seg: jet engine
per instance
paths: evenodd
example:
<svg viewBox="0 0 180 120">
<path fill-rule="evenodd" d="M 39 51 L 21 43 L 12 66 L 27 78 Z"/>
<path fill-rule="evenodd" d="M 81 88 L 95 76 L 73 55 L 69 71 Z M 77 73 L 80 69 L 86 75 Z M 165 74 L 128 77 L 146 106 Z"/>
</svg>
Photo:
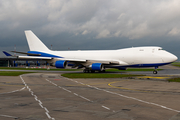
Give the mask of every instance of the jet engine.
<svg viewBox="0 0 180 120">
<path fill-rule="evenodd" d="M 60 60 L 55 62 L 55 67 L 58 68 L 65 68 L 67 63 L 65 60 Z"/>
<path fill-rule="evenodd" d="M 91 70 L 98 71 L 102 71 L 103 70 L 103 66 L 102 63 L 94 63 L 90 66 Z"/>
</svg>

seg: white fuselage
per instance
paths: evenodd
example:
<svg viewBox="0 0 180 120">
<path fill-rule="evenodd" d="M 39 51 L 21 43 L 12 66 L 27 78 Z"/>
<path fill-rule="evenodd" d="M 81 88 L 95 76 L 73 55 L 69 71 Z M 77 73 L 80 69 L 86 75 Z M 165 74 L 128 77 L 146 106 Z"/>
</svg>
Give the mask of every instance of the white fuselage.
<svg viewBox="0 0 180 120">
<path fill-rule="evenodd" d="M 128 48 L 116 50 L 103 50 L 85 51 L 48 51 L 44 52 L 47 53 L 51 55 L 57 56 L 68 59 L 81 59 L 99 61 L 119 61 L 119 66 L 127 66 L 138 65 L 135 67 L 145 67 L 148 65 L 149 67 L 158 66 L 166 64 L 168 64 L 177 60 L 177 57 L 174 55 L 164 50 L 163 51 L 161 47 L 136 47 L 132 48 Z M 42 56 L 45 57 L 49 57 L 47 56 Z"/>
</svg>

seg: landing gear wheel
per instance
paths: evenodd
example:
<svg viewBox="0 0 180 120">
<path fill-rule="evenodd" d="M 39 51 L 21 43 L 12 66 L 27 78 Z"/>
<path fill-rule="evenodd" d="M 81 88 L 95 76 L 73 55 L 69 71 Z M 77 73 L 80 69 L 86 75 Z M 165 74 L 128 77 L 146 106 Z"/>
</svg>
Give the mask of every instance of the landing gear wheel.
<svg viewBox="0 0 180 120">
<path fill-rule="evenodd" d="M 155 70 L 154 69 L 153 74 L 157 74 L 157 71 Z"/>
<path fill-rule="evenodd" d="M 99 71 L 99 73 L 105 73 L 105 70 L 101 70 L 103 71 Z"/>
<path fill-rule="evenodd" d="M 93 70 L 91 70 L 91 73 L 95 73 L 95 71 Z"/>
<path fill-rule="evenodd" d="M 92 72 L 88 69 L 84 69 L 83 72 L 85 73 L 89 73 Z"/>
</svg>

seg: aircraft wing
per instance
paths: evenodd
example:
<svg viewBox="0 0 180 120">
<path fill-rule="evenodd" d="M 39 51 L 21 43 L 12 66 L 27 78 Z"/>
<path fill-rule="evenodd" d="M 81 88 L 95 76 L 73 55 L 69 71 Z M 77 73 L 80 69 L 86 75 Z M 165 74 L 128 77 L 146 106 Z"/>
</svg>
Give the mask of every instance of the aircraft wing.
<svg viewBox="0 0 180 120">
<path fill-rule="evenodd" d="M 64 60 L 70 62 L 74 62 L 85 63 L 89 63 L 87 62 L 92 63 L 99 63 L 106 64 L 109 65 L 107 64 L 112 65 L 129 65 L 125 62 L 120 60 L 111 60 L 97 59 L 73 59 L 63 58 L 58 59 L 60 60 Z"/>
<path fill-rule="evenodd" d="M 102 60 L 98 59 L 100 60 L 96 59 L 97 60 L 86 60 L 91 62 L 94 63 L 100 63 L 108 65 L 129 65 L 125 62 L 120 60 L 103 60 L 105 59 Z"/>
<path fill-rule="evenodd" d="M 36 59 L 49 60 L 54 59 L 51 57 L 43 57 L 31 56 L 17 56 L 17 58 L 30 59 Z"/>
<path fill-rule="evenodd" d="M 60 58 L 48 57 L 34 56 L 17 56 L 18 58 L 29 59 L 35 59 L 48 60 L 55 59 L 59 60 L 63 60 L 71 62 L 85 62 L 88 60 L 80 59 L 66 59 L 62 58 L 58 59 Z"/>
<path fill-rule="evenodd" d="M 126 62 L 118 60 L 108 60 L 94 59 L 96 60 L 90 59 L 77 59 L 63 58 L 59 58 L 47 57 L 33 56 L 17 56 L 18 58 L 29 59 L 34 59 L 49 60 L 55 59 L 58 60 L 62 60 L 70 62 L 79 63 L 88 63 L 86 64 L 90 63 L 88 64 L 96 63 L 100 63 L 108 65 L 128 65 Z"/>
<path fill-rule="evenodd" d="M 88 64 L 89 62 L 89 64 L 96 63 L 101 63 L 107 65 L 127 65 L 129 64 L 125 62 L 120 60 L 106 60 L 102 59 L 104 60 L 98 59 L 94 59 L 96 60 L 90 59 L 70 59 L 62 58 L 58 60 L 64 60 L 69 62 L 73 62 L 77 63 L 75 62 L 80 63 L 84 63 Z"/>
<path fill-rule="evenodd" d="M 46 57 L 41 57 L 40 54 L 36 54 L 28 53 L 23 52 L 11 51 L 12 52 L 23 54 L 29 55 L 31 56 L 16 56 L 17 58 L 24 59 L 33 59 L 48 60 L 53 60 L 54 62 L 54 58 L 56 62 L 57 61 L 62 60 L 70 62 L 77 64 L 91 65 L 93 63 L 101 63 L 105 65 L 129 65 L 125 62 L 120 60 L 112 60 L 106 59 L 108 60 L 100 59 L 76 59 L 66 58 L 62 58 Z M 2 52 L 7 56 L 13 56 L 5 51 Z"/>
<path fill-rule="evenodd" d="M 62 58 L 58 60 L 63 60 L 71 62 L 83 62 L 83 63 L 88 61 L 84 59 L 70 59 Z"/>
</svg>

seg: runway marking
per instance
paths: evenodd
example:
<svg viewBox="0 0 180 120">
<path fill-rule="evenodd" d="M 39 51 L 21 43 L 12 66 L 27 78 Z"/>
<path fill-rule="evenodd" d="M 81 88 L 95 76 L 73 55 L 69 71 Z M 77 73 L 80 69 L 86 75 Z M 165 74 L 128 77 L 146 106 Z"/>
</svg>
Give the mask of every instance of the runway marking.
<svg viewBox="0 0 180 120">
<path fill-rule="evenodd" d="M 74 93 L 74 95 L 79 96 L 78 94 Z"/>
<path fill-rule="evenodd" d="M 81 98 L 86 100 L 90 102 L 94 102 L 85 97 L 84 97 L 76 93 L 73 93 L 75 96 L 81 97 Z M 72 93 L 73 92 L 67 89 L 60 86 L 58 86 L 60 88 L 64 90 Z M 76 83 L 79 83 L 79 84 L 84 84 L 84 85 L 87 85 L 87 86 L 92 87 L 94 88 L 94 86 L 91 86 L 87 84 L 85 84 L 77 81 L 77 80 Z M 50 82 L 51 84 L 55 85 L 56 84 L 49 80 L 47 78 L 46 81 Z M 108 110 L 110 110 L 111 109 L 103 105 L 101 107 L 102 107 Z M 76 82 L 72 80 L 71 81 Z M 113 112 L 116 112 L 113 110 Z M 96 88 L 96 87 L 95 87 Z M 97 88 L 98 89 L 98 88 Z"/>
<path fill-rule="evenodd" d="M 16 92 L 24 90 L 26 87 L 24 87 L 18 90 L 15 90 L 10 92 L 0 93 L 1 94 L 7 94 Z"/>
<path fill-rule="evenodd" d="M 64 88 L 61 88 L 64 90 L 71 93 L 71 91 Z"/>
<path fill-rule="evenodd" d="M 75 96 L 77 96 L 90 102 L 94 102 L 92 101 L 87 98 L 80 95 L 76 93 L 73 93 Z M 72 93 L 70 90 L 68 90 L 62 87 L 58 86 L 60 88 L 71 93 Z M 56 84 L 51 81 L 47 79 L 45 80 L 47 81 L 54 85 L 54 84 Z M 108 110 L 109 110 L 111 109 L 107 107 L 102 105 L 102 107 Z M 76 81 L 76 83 L 80 83 L 81 85 L 81 82 Z M 113 112 L 115 112 L 114 110 Z M 84 85 L 85 85 L 85 84 L 84 83 Z"/>
<path fill-rule="evenodd" d="M 90 102 L 92 102 L 92 101 L 80 95 L 78 96 Z"/>
<path fill-rule="evenodd" d="M 141 76 L 136 78 L 149 78 L 162 79 L 167 79 L 171 77 L 160 77 L 148 76 Z"/>
<path fill-rule="evenodd" d="M 109 110 L 111 109 L 107 107 L 102 105 L 102 107 L 108 110 Z"/>
<path fill-rule="evenodd" d="M 22 75 L 20 75 L 20 77 L 22 81 L 31 94 L 38 103 L 42 109 L 44 109 L 46 112 L 45 113 L 49 119 L 55 120 L 55 118 L 52 118 L 49 114 L 49 110 L 48 112 L 47 108 L 42 105 L 43 104 L 34 93 L 25 82 L 23 78 L 22 79 Z"/>
<path fill-rule="evenodd" d="M 96 85 L 107 84 L 109 82 L 105 82 L 103 83 L 91 83 L 87 85 Z M 81 86 L 82 85 L 82 86 L 86 85 L 86 84 L 79 82 L 75 82 L 81 84 L 81 85 L 65 85 L 68 86 Z"/>
<path fill-rule="evenodd" d="M 74 93 L 71 91 L 67 89 L 60 86 L 57 86 L 58 87 L 61 89 L 62 89 L 70 93 L 73 93 L 74 95 L 79 97 L 87 101 L 92 102 L 94 101 L 92 101 L 87 98 L 80 95 L 76 93 Z M 56 84 L 51 81 L 47 79 L 45 80 L 56 86 L 56 85 L 58 84 Z"/>
<path fill-rule="evenodd" d="M 6 115 L 0 115 L 2 117 L 6 117 L 11 118 L 18 119 L 18 117 Z"/>
<path fill-rule="evenodd" d="M 132 97 L 127 96 L 122 94 L 117 93 L 106 90 L 92 86 L 91 86 L 87 84 L 85 84 L 86 86 L 97 89 L 97 90 L 104 91 L 108 93 L 117 95 L 128 99 L 132 99 L 140 102 L 152 105 L 160 107 L 164 109 L 165 109 L 176 112 L 180 112 L 179 110 L 174 110 L 176 109 L 169 108 L 165 106 L 151 102 L 149 102 L 139 99 Z M 70 80 L 75 82 L 76 80 L 71 79 L 63 77 L 66 78 L 64 79 Z"/>
</svg>

